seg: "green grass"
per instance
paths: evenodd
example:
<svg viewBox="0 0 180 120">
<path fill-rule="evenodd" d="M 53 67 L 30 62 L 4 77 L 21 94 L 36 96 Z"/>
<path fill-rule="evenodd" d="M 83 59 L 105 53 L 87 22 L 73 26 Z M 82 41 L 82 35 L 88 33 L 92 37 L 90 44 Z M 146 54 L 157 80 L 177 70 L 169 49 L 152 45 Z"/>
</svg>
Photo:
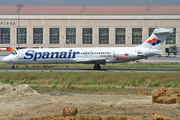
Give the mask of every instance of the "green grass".
<svg viewBox="0 0 180 120">
<path fill-rule="evenodd" d="M 56 88 L 58 84 L 59 85 L 62 85 L 67 88 L 70 89 L 72 85 L 96 85 L 100 86 L 104 85 L 109 86 L 121 86 L 122 88 L 126 86 L 139 87 L 139 86 L 150 87 L 160 87 L 158 86 L 175 87 L 180 88 L 180 82 L 179 75 L 180 77 L 180 72 L 173 72 L 167 73 L 159 72 L 161 73 L 155 72 L 94 72 L 96 71 L 88 72 L 9 72 L 5 71 L 7 72 L 0 72 L 0 82 L 4 83 L 15 84 L 27 84 L 46 85 L 53 85 L 52 87 Z"/>
</svg>

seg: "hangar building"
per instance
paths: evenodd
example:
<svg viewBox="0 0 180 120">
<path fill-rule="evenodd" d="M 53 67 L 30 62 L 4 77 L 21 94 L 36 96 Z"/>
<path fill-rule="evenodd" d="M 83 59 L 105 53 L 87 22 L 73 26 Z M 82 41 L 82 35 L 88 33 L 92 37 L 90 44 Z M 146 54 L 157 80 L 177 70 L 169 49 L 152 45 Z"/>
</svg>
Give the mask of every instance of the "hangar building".
<svg viewBox="0 0 180 120">
<path fill-rule="evenodd" d="M 174 28 L 175 32 L 168 37 L 166 41 L 162 46 L 163 53 L 167 52 L 168 47 L 174 45 L 180 46 L 180 6 L 23 6 L 20 10 L 20 14 L 19 16 L 20 26 L 18 31 L 18 7 L 14 6 L 0 6 L 0 47 L 10 47 L 17 48 L 19 43 L 20 48 L 34 48 L 41 47 L 45 48 L 66 47 L 125 47 L 136 46 L 144 42 L 149 36 L 155 28 Z"/>
</svg>

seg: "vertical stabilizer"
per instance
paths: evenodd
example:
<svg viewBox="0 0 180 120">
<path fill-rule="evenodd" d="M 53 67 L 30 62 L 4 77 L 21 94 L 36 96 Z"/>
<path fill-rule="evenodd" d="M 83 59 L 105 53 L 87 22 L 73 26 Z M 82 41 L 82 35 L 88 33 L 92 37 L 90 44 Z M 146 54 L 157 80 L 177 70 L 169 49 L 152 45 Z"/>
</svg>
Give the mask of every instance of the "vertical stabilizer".
<svg viewBox="0 0 180 120">
<path fill-rule="evenodd" d="M 171 32 L 172 34 L 173 32 L 173 28 L 158 28 L 160 29 L 155 29 L 150 37 L 142 44 L 136 47 L 142 47 L 152 49 L 159 49 L 160 47 L 164 42 Z"/>
</svg>

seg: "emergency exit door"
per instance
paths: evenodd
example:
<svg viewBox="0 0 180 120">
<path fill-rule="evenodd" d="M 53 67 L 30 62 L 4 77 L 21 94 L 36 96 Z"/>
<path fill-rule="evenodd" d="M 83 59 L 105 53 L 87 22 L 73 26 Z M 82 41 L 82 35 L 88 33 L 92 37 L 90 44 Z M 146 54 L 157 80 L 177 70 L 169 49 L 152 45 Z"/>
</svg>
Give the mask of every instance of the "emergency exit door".
<svg viewBox="0 0 180 120">
<path fill-rule="evenodd" d="M 24 51 L 20 50 L 18 55 L 19 59 L 23 59 L 23 52 Z"/>
</svg>

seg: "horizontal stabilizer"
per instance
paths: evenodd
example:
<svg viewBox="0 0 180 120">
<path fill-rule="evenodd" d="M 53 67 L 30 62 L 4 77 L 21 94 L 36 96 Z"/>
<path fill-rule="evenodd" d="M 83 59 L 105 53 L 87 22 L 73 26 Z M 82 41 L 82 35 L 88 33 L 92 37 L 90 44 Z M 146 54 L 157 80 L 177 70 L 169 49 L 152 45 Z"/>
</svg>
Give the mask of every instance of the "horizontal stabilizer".
<svg viewBox="0 0 180 120">
<path fill-rule="evenodd" d="M 168 28 L 164 29 L 156 29 L 154 30 L 154 34 L 158 34 L 169 33 L 173 33 L 173 28 Z"/>
</svg>

